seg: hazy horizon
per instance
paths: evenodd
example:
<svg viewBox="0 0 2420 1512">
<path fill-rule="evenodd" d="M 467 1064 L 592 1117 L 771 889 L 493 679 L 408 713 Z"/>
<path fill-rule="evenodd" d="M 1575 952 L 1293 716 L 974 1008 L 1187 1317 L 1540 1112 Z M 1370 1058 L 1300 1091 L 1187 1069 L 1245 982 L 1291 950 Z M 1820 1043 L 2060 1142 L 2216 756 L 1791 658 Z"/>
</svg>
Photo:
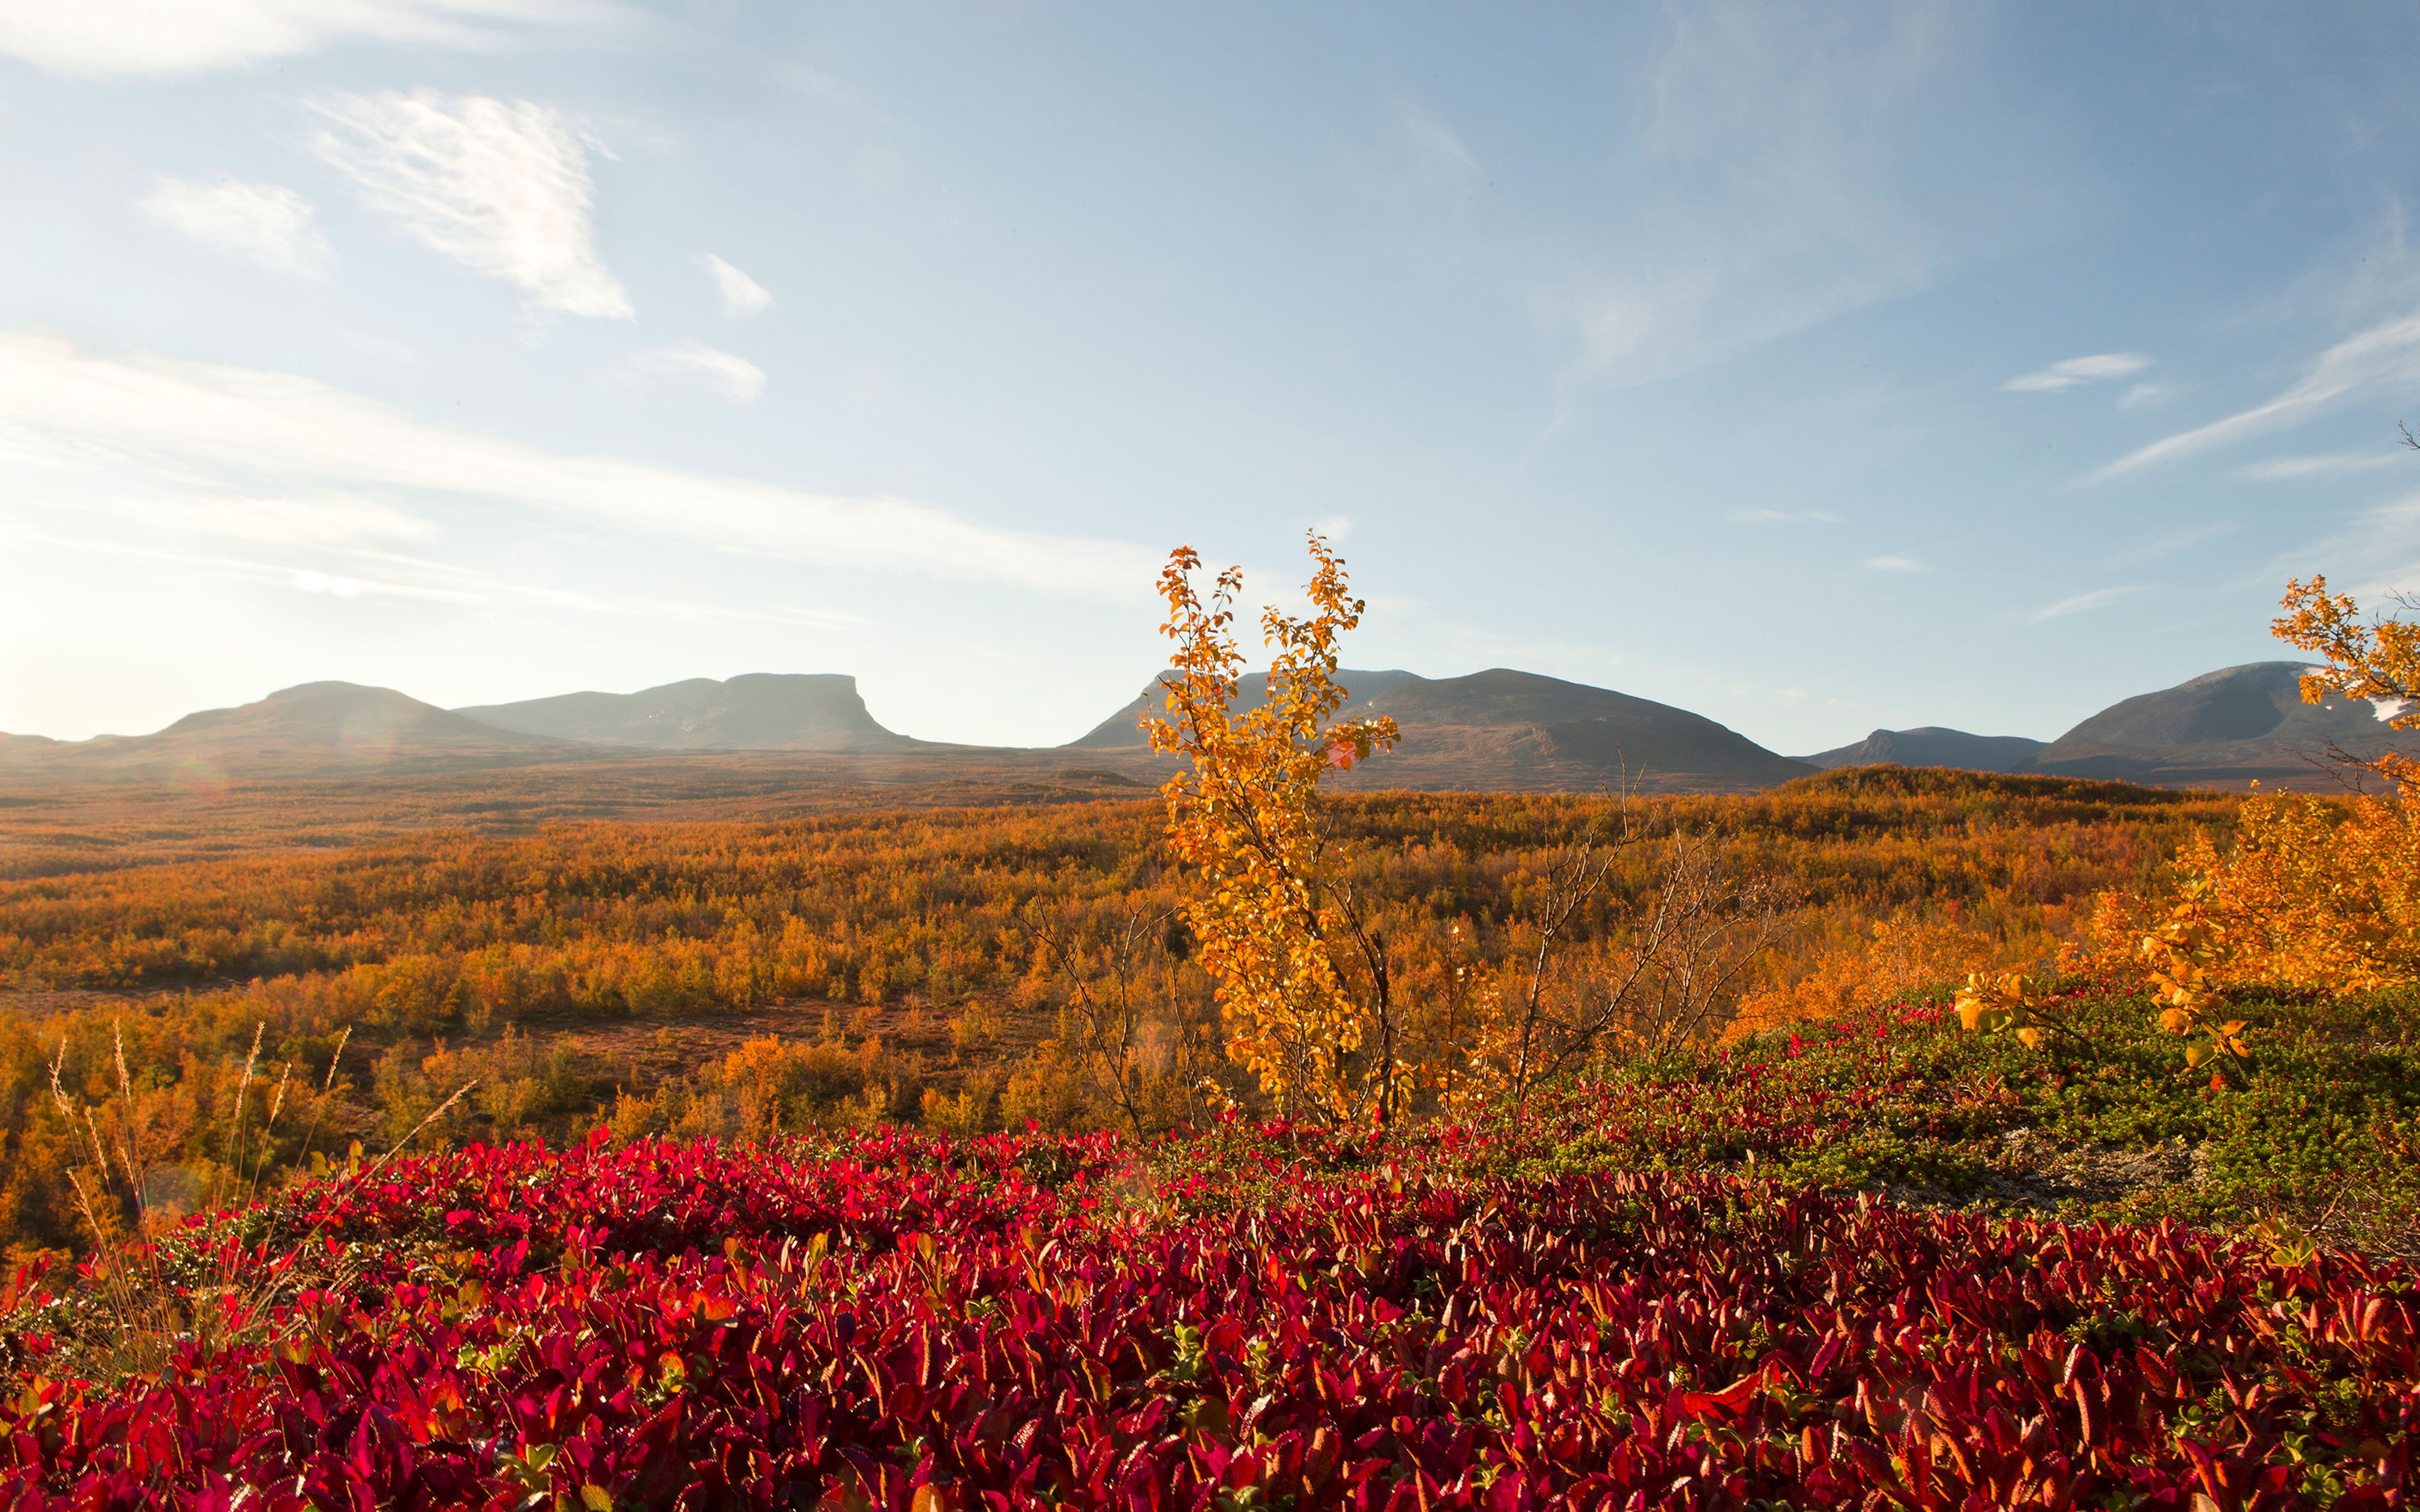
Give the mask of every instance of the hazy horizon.
<svg viewBox="0 0 2420 1512">
<path fill-rule="evenodd" d="M 446 708 L 759 671 L 846 672 L 885 726 L 929 740 L 1044 747 L 1075 738 L 1133 696 L 1162 661 L 1152 579 L 1179 541 L 1274 592 L 1298 583 L 1306 528 L 1333 534 L 1372 609 L 1345 659 L 1438 678 L 1508 666 L 1678 704 L 1790 754 L 1926 724 L 2047 739 L 2110 703 L 2235 663 L 2294 659 L 2265 629 L 2285 579 L 2316 571 L 2365 596 L 2420 585 L 2420 461 L 2396 431 L 2420 380 L 2420 257 L 2409 244 L 2416 41 L 2399 15 L 2342 9 L 1871 5 L 1478 14 L 1439 7 L 1156 14 L 1020 2 L 826 11 L 715 0 L 655 8 L 589 0 L 365 0 L 343 8 L 0 1 L 0 730 L 66 738 L 139 733 L 315 679 L 387 686 Z"/>
</svg>

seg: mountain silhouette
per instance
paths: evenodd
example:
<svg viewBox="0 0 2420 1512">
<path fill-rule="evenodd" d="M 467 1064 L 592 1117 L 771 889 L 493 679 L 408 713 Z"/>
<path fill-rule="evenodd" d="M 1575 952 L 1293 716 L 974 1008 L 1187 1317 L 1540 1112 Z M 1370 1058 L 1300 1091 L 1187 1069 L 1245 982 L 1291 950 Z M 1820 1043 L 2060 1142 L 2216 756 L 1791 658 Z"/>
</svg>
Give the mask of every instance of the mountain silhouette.
<svg viewBox="0 0 2420 1512">
<path fill-rule="evenodd" d="M 1937 766 L 2003 774 L 2033 772 L 2035 758 L 2046 743 L 2027 737 L 1978 735 L 1949 728 L 1930 726 L 1901 731 L 1877 729 L 1860 742 L 1800 759 L 1823 769 L 1886 764 L 1912 766 Z"/>
<path fill-rule="evenodd" d="M 2299 682 L 2308 664 L 2273 661 L 2240 665 L 2203 674 L 2169 688 L 2126 699 L 2084 720 L 2038 753 L 2035 769 L 2052 775 L 2109 778 L 2170 785 L 2248 780 L 2308 782 L 2323 774 L 2337 753 L 2368 760 L 2392 750 L 2420 756 L 2420 735 L 2391 731 L 2376 705 L 2332 695 L 2319 704 L 2304 702 Z"/>
<path fill-rule="evenodd" d="M 107 735 L 73 742 L 16 736 L 0 743 L 0 769 L 69 777 L 143 776 L 194 764 L 226 776 L 286 776 L 337 772 L 438 770 L 553 759 L 578 750 L 566 742 L 497 730 L 391 689 L 328 680 L 286 688 L 250 704 L 192 713 L 155 733 L 132 737 Z"/>
<path fill-rule="evenodd" d="M 930 744 L 894 733 L 876 721 L 867 710 L 853 676 L 839 674 L 752 674 L 719 681 L 699 677 L 627 694 L 582 692 L 514 702 L 460 708 L 454 713 L 498 730 L 617 747 L 664 750 L 778 750 L 854 753 L 892 752 L 930 748 Z"/>
<path fill-rule="evenodd" d="M 1162 678 L 1156 678 L 1132 701 L 1085 734 L 1062 748 L 1120 748 L 1148 745 L 1139 722 L 1145 714 L 1166 717 Z M 1342 717 L 1353 717 L 1359 702 L 1398 685 L 1426 681 L 1406 671 L 1338 670 L 1331 677 L 1348 693 Z M 1253 672 L 1239 677 L 1233 709 L 1239 714 L 1260 706 L 1266 699 L 1266 673 Z"/>
<path fill-rule="evenodd" d="M 1340 671 L 1335 676 L 1350 696 L 1341 717 L 1393 717 L 1404 733 L 1401 746 L 1344 776 L 1343 786 L 1486 789 L 1583 788 L 1637 779 L 1653 787 L 1757 788 L 1807 774 L 1812 766 L 1779 756 L 1705 717 L 1623 693 L 1509 669 L 1494 669 L 1458 678 L 1430 679 L 1404 671 Z M 1156 681 L 1136 700 L 1072 746 L 1104 750 L 1143 745 L 1134 720 L 1160 702 Z M 1239 679 L 1238 708 L 1256 706 L 1266 694 L 1264 675 Z"/>
</svg>

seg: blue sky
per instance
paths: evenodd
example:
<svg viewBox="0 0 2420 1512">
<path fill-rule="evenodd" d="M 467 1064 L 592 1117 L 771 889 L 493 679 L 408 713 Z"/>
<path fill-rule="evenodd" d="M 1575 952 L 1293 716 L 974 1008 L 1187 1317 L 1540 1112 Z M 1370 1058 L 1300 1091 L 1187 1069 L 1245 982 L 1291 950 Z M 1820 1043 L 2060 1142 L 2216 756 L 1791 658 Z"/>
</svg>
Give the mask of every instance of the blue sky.
<svg viewBox="0 0 2420 1512">
<path fill-rule="evenodd" d="M 2405 6 L 1250 7 L 699 3 L 655 8 L 578 0 L 0 0 L 0 730 L 130 733 L 319 677 L 385 684 L 448 706 L 754 671 L 854 672 L 877 718 L 924 738 L 1047 745 L 1081 734 L 1160 665 L 1153 576 L 1179 541 L 1274 592 L 1298 582 L 1305 529 L 1336 536 L 1372 609 L 1346 661 L 1444 676 L 1506 664 L 1683 704 L 1792 754 L 1927 722 L 2047 738 L 2116 699 L 2283 651 L 2265 628 L 2284 579 L 2317 570 L 2366 595 L 2420 584 L 2420 458 L 2396 434 L 2420 412 L 2420 261 L 2408 223 L 2420 187 L 2420 8 Z"/>
</svg>

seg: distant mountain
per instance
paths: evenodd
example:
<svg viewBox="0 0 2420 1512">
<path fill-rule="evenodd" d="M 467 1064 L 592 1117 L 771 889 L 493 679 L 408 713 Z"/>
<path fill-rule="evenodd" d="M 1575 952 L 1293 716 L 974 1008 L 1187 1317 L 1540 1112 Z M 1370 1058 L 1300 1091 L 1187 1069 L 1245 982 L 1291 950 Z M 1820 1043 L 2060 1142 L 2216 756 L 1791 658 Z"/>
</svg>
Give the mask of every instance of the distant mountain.
<svg viewBox="0 0 2420 1512">
<path fill-rule="evenodd" d="M 2127 699 L 2086 719 L 2038 753 L 2035 769 L 2055 775 L 2105 778 L 2173 785 L 2218 782 L 2306 780 L 2318 775 L 2332 749 L 2366 760 L 2393 749 L 2420 756 L 2420 735 L 2394 733 L 2372 704 L 2332 696 L 2319 705 L 2303 702 L 2299 684 L 2305 663 L 2260 662 L 2222 669 L 2164 690 Z"/>
<path fill-rule="evenodd" d="M 1336 675 L 1353 697 L 1342 712 L 1348 717 L 1391 716 L 1404 733 L 1400 748 L 1342 779 L 1345 787 L 1495 790 L 1588 788 L 1630 778 L 1658 788 L 1754 788 L 1808 774 L 1814 767 L 1775 754 L 1711 719 L 1673 707 L 1613 691 L 1505 668 L 1434 681 L 1403 671 L 1341 671 Z M 1074 745 L 1093 748 L 1132 748 L 1143 743 L 1132 720 L 1157 699 L 1156 683 L 1140 698 Z M 1239 693 L 1255 704 L 1265 693 L 1258 675 L 1240 686 Z"/>
<path fill-rule="evenodd" d="M 454 713 L 497 730 L 610 746 L 661 750 L 778 750 L 875 754 L 931 748 L 930 744 L 894 733 L 877 723 L 867 711 L 853 676 L 835 674 L 754 674 L 720 681 L 699 677 L 627 694 L 582 692 L 516 702 L 457 709 Z"/>
<path fill-rule="evenodd" d="M 85 741 L 56 741 L 20 735 L 0 741 L 0 771 L 57 777 L 136 777 L 170 771 L 184 764 L 199 764 L 228 776 L 282 776 L 370 770 L 403 772 L 504 764 L 557 758 L 579 749 L 562 741 L 500 731 L 389 689 L 338 682 L 319 682 L 284 689 L 254 703 L 191 714 L 154 734 L 131 737 L 106 735 Z"/>
<path fill-rule="evenodd" d="M 2002 774 L 2033 772 L 2035 758 L 2046 743 L 2027 737 L 1978 735 L 1945 727 L 1924 727 L 1906 731 L 1875 730 L 1862 742 L 1799 759 L 1827 770 L 1849 766 L 1889 764 L 1914 767 L 1936 766 Z"/>
<path fill-rule="evenodd" d="M 1859 744 L 1792 761 L 1692 712 L 1607 689 L 1506 669 L 1435 680 L 1402 671 L 1341 671 L 1348 717 L 1391 716 L 1404 731 L 1400 747 L 1335 779 L 1345 789 L 1574 791 L 1626 782 L 1653 791 L 1739 791 L 1767 787 L 1821 770 L 1880 764 L 2116 779 L 2160 786 L 2328 785 L 2331 749 L 2366 759 L 2394 748 L 2420 758 L 2420 734 L 2391 732 L 2371 704 L 2334 698 L 2317 706 L 2300 702 L 2301 663 L 2270 662 L 2228 668 L 2112 705 L 2049 744 L 1935 728 L 1874 732 Z M 715 763 L 721 753 L 779 753 L 845 766 L 848 781 L 967 781 L 972 759 L 1042 779 L 1084 751 L 1087 764 L 1132 779 L 1170 771 L 1172 759 L 1149 753 L 1135 717 L 1159 702 L 1157 684 L 1078 741 L 1047 751 L 939 745 L 899 735 L 873 720 L 850 676 L 752 674 L 721 681 L 698 678 L 629 694 L 582 693 L 448 712 L 392 689 L 330 681 L 284 689 L 254 703 L 190 715 L 154 734 L 74 741 L 0 733 L 0 780 L 15 784 L 400 775 L 600 760 L 618 770 L 657 756 Z M 1246 707 L 1265 696 L 1264 678 L 1254 674 L 1238 690 Z"/>
<path fill-rule="evenodd" d="M 1143 714 L 1165 715 L 1165 705 L 1161 681 L 1156 678 L 1136 699 L 1064 748 L 1124 748 L 1148 744 L 1138 723 Z M 1426 681 L 1404 671 L 1338 670 L 1333 678 L 1348 692 L 1347 715 L 1354 714 L 1359 702 L 1398 685 Z M 1266 674 L 1254 672 L 1238 679 L 1236 712 L 1256 708 L 1266 699 Z"/>
</svg>

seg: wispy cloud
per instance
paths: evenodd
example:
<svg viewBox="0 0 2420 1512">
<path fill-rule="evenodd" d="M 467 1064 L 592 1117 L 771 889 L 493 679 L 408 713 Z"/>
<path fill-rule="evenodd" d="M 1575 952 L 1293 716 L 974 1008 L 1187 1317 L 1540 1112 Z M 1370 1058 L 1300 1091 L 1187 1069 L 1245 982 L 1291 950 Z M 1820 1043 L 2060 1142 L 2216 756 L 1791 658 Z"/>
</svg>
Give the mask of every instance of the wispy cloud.
<svg viewBox="0 0 2420 1512">
<path fill-rule="evenodd" d="M 70 534 L 21 530 L 8 532 L 12 540 L 58 548 L 86 555 L 147 561 L 256 585 L 290 587 L 298 592 L 341 599 L 398 599 L 508 609 L 526 606 L 655 621 L 671 619 L 830 630 L 854 628 L 863 624 L 856 615 L 783 605 L 756 607 L 659 597 L 605 596 L 511 579 L 473 567 L 362 548 L 339 549 L 327 555 L 347 562 L 347 570 L 334 570 L 333 562 L 299 569 L 280 563 Z"/>
<path fill-rule="evenodd" d="M 2101 608 L 2143 591 L 2141 585 L 2131 585 L 2092 591 L 2057 601 L 2029 615 L 2026 624 L 2039 624 Z"/>
<path fill-rule="evenodd" d="M 412 501 L 432 497 L 522 507 L 582 524 L 839 567 L 923 579 L 1010 584 L 1047 594 L 1133 604 L 1148 598 L 1157 555 L 1128 544 L 1001 530 L 908 499 L 837 496 L 599 456 L 566 455 L 438 423 L 291 375 L 153 358 L 96 355 L 55 337 L 0 336 L 0 495 L 78 499 L 130 493 L 183 501 L 344 496 L 411 514 Z"/>
<path fill-rule="evenodd" d="M 633 10 L 599 0 L 7 0 L 0 4 L 0 54 L 13 55 L 52 71 L 83 76 L 191 73 L 305 53 L 350 39 L 470 50 L 490 50 L 530 34 L 578 35 L 628 28 L 638 21 Z"/>
<path fill-rule="evenodd" d="M 1567 421 L 1577 391 L 1592 383 L 1639 384 L 1699 369 L 1843 314 L 1923 288 L 2028 200 L 2022 189 L 1990 204 L 1958 181 L 1933 181 L 1931 165 L 1910 149 L 1951 105 L 1971 113 L 1978 97 L 1958 86 L 1979 50 L 1980 27 L 1958 8 L 1849 4 L 1811 8 L 1720 0 L 1671 9 L 1674 38 L 1652 80 L 1653 118 L 1615 191 L 1628 201 L 1602 254 L 1532 291 L 1541 320 L 1569 330 L 1576 347 L 1556 378 L 1556 427 Z M 2024 177 L 2024 165 L 2009 163 L 2005 182 Z"/>
<path fill-rule="evenodd" d="M 2164 438 L 2113 461 L 2090 475 L 2090 481 L 2099 481 L 2221 446 L 2244 438 L 2301 423 L 2324 405 L 2357 389 L 2380 383 L 2412 383 L 2420 362 L 2420 316 L 2410 316 L 2378 324 L 2327 349 L 2302 378 L 2267 402 L 2201 426 Z"/>
<path fill-rule="evenodd" d="M 2413 459 L 2402 452 L 2365 451 L 2280 457 L 2246 465 L 2234 471 L 2233 476 L 2248 481 L 2262 482 L 2287 481 L 2308 476 L 2364 471 L 2401 463 L 2410 464 Z"/>
<path fill-rule="evenodd" d="M 761 395 L 768 381 L 763 369 L 740 356 L 689 340 L 631 355 L 615 365 L 611 375 L 622 381 L 658 380 L 704 390 L 737 404 L 751 403 Z"/>
<path fill-rule="evenodd" d="M 2264 585 L 2319 570 L 2330 575 L 2332 589 L 2348 593 L 2368 604 L 2396 594 L 2420 592 L 2420 495 L 2411 495 L 2381 504 L 2336 516 L 2316 538 L 2297 544 L 2274 556 L 2257 576 Z"/>
<path fill-rule="evenodd" d="M 230 181 L 205 185 L 166 178 L 137 206 L 146 214 L 194 239 L 278 271 L 311 277 L 322 276 L 333 258 L 332 249 L 314 223 L 314 209 L 300 194 L 285 186 Z"/>
<path fill-rule="evenodd" d="M 2153 360 L 2145 354 L 2118 352 L 2086 356 L 2060 361 L 2041 369 L 2008 380 L 2002 387 L 2006 392 L 2029 393 L 2061 392 L 2080 385 L 2130 376 L 2152 365 Z"/>
<path fill-rule="evenodd" d="M 2105 569 L 2129 566 L 2176 556 L 2206 543 L 2232 533 L 2240 528 L 2236 521 L 2220 520 L 2165 532 L 2100 558 L 2100 564 Z"/>
<path fill-rule="evenodd" d="M 440 533 L 433 522 L 389 504 L 355 498 L 291 498 L 241 495 L 193 497 L 147 497 L 137 494 L 81 505 L 78 513 L 102 512 L 141 526 L 147 532 L 206 533 L 267 544 L 292 546 L 349 546 L 364 542 L 426 540 Z"/>
<path fill-rule="evenodd" d="M 326 125 L 314 138 L 318 155 L 351 177 L 365 203 L 438 254 L 476 271 L 517 284 L 537 308 L 583 316 L 628 318 L 635 312 L 595 245 L 591 218 L 593 193 L 583 141 L 561 112 L 546 105 L 477 97 L 448 98 L 426 92 L 339 97 L 317 107 Z"/>
<path fill-rule="evenodd" d="M 726 317 L 738 318 L 761 313 L 774 302 L 772 295 L 748 274 L 719 256 L 710 253 L 699 255 L 697 261 L 716 285 Z"/>
<path fill-rule="evenodd" d="M 1925 573 L 1932 570 L 1929 564 L 1917 560 L 1900 556 L 1886 555 L 1867 559 L 1863 564 L 1869 571 L 1900 573 Z"/>
</svg>

